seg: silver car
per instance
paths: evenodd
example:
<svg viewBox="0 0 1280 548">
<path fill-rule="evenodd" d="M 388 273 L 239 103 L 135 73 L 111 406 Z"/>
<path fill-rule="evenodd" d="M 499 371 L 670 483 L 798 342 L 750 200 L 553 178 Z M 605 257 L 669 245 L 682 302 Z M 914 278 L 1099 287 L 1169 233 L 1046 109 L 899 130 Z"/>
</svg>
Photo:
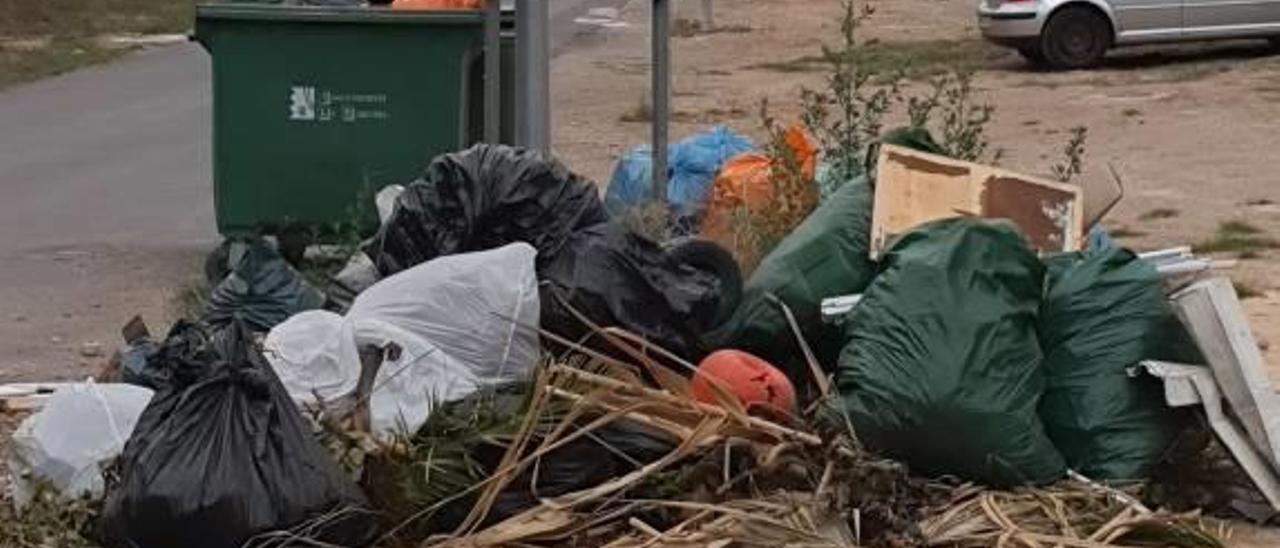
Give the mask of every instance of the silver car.
<svg viewBox="0 0 1280 548">
<path fill-rule="evenodd" d="M 1096 64 L 1111 47 L 1164 42 L 1256 37 L 1274 40 L 1280 35 L 1280 0 L 980 0 L 978 11 L 979 26 L 984 37 L 993 42 L 1015 48 L 1030 61 L 1056 68 L 1083 68 Z"/>
</svg>

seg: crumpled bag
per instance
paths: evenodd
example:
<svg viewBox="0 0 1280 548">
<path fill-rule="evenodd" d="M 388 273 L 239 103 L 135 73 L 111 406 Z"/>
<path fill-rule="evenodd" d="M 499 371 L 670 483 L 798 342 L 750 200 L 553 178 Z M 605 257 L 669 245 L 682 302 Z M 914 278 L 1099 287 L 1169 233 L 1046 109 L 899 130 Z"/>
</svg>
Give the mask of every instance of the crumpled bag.
<svg viewBox="0 0 1280 548">
<path fill-rule="evenodd" d="M 309 532 L 310 539 L 343 546 L 362 546 L 372 540 L 375 522 L 363 495 L 312 436 L 311 429 L 252 342 L 252 334 L 244 322 L 235 319 L 227 328 L 213 332 L 196 324 L 178 323 L 156 357 L 176 369 L 168 386 L 158 392 L 143 412 L 120 458 L 121 482 L 108 496 L 97 536 L 104 548 L 239 548 L 262 534 L 286 530 L 336 511 L 342 511 Z"/>
<path fill-rule="evenodd" d="M 516 242 L 525 242 L 537 249 L 539 268 L 553 260 L 572 232 L 607 221 L 608 217 L 594 183 L 575 174 L 554 158 L 539 151 L 500 145 L 479 144 L 465 151 L 437 156 L 419 180 L 410 184 L 398 198 L 392 216 L 362 248 L 383 275 L 390 275 L 441 256 L 491 249 Z"/>
<path fill-rule="evenodd" d="M 325 303 L 325 294 L 310 285 L 266 240 L 258 238 L 246 243 L 247 247 L 229 274 L 213 288 L 201 320 L 213 326 L 225 326 L 240 318 L 257 332 L 265 332 L 298 312 L 321 308 Z"/>
<path fill-rule="evenodd" d="M 134 429 L 139 417 L 153 396 L 152 390 L 128 384 L 96 384 L 92 381 L 60 387 L 50 396 L 40 411 L 26 418 L 13 433 L 8 462 L 13 488 L 13 502 L 20 509 L 28 505 L 40 484 L 46 484 L 71 499 L 86 494 L 96 498 L 102 496 L 105 486 L 101 468 L 120 454 Z"/>
<path fill-rule="evenodd" d="M 350 326 L 337 314 L 321 310 L 300 312 L 272 329 L 263 341 L 263 353 L 288 393 L 295 401 L 305 405 L 314 405 L 322 401 L 327 404 L 339 401 L 354 394 L 360 379 L 361 363 L 354 336 Z"/>
</svg>

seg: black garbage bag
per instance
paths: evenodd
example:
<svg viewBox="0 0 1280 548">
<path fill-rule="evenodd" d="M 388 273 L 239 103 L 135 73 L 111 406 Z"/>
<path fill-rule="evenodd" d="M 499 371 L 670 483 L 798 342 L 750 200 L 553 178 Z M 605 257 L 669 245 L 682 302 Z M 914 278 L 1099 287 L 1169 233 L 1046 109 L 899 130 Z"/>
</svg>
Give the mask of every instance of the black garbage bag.
<svg viewBox="0 0 1280 548">
<path fill-rule="evenodd" d="M 170 370 L 167 382 L 143 412 L 120 458 L 121 483 L 107 494 L 99 541 L 108 548 L 239 548 L 259 534 L 288 529 L 340 510 L 340 516 L 309 532 L 312 539 L 343 546 L 363 546 L 372 540 L 374 522 L 365 499 L 313 438 L 309 427 L 261 354 L 252 347 L 251 334 L 243 322 L 235 321 L 225 329 L 212 330 L 193 324 L 179 323 L 154 358 L 166 360 Z"/>
<path fill-rule="evenodd" d="M 381 508 L 388 508 L 388 525 L 402 525 L 409 520 L 401 540 L 425 538 L 434 534 L 445 534 L 455 530 L 470 513 L 476 501 L 476 493 L 443 501 L 488 478 L 498 468 L 507 448 L 505 443 L 521 426 L 530 387 L 527 383 L 512 383 L 440 405 L 414 436 L 411 453 L 407 455 L 383 455 L 374 457 L 365 467 L 365 487 Z M 513 478 L 497 496 L 481 526 L 499 522 L 539 504 L 541 500 L 593 487 L 613 478 L 620 477 L 671 452 L 676 447 L 672 440 L 661 438 L 624 417 L 604 425 L 545 454 L 537 464 Z M 418 509 L 440 503 L 439 511 L 410 521 Z M 596 417 L 584 416 L 576 424 L 584 426 Z M 530 447 L 537 447 L 542 440 L 535 438 Z M 430 474 L 421 473 L 424 466 L 431 466 Z"/>
<path fill-rule="evenodd" d="M 1161 382 L 1144 374 L 1129 374 L 1143 359 L 1161 359 L 1187 363 L 1202 363 L 1164 296 L 1162 280 L 1154 268 L 1126 249 L 1112 247 L 1080 254 L 1064 254 L 1048 259 L 1048 289 L 1041 306 L 1039 335 L 1045 355 L 1047 389 L 1038 407 L 1048 435 L 1064 456 L 1068 466 L 1089 477 L 1102 480 L 1143 480 L 1169 449 L 1186 423 L 1185 416 L 1166 406 Z"/>
<path fill-rule="evenodd" d="M 491 249 L 519 241 L 531 244 L 538 250 L 539 267 L 553 259 L 574 231 L 606 221 L 607 215 L 595 184 L 571 172 L 557 160 L 538 151 L 499 145 L 478 144 L 465 151 L 441 155 L 434 159 L 420 179 L 409 186 L 398 198 L 392 215 L 373 238 L 364 244 L 364 250 L 385 277 L 439 256 Z"/>
<path fill-rule="evenodd" d="M 226 326 L 236 319 L 242 319 L 256 332 L 265 332 L 298 312 L 320 308 L 325 304 L 325 294 L 310 285 L 300 273 L 296 271 L 272 245 L 259 237 L 245 243 L 246 249 L 229 273 L 215 285 L 206 306 L 201 320 L 215 326 Z"/>
<path fill-rule="evenodd" d="M 873 448 L 908 463 L 916 473 L 950 475 L 999 487 L 1054 482 L 1065 475 L 1063 460 L 1046 435 L 1035 410 L 1045 382 L 1036 330 L 1044 267 L 1011 222 L 961 218 L 929 223 L 906 234 L 886 254 L 881 275 L 873 282 L 846 321 L 847 343 L 840 357 L 837 383 L 843 406 L 858 436 Z"/>
<path fill-rule="evenodd" d="M 687 359 L 696 360 L 706 353 L 701 337 L 737 305 L 732 294 L 722 291 L 722 287 L 731 287 L 740 275 L 736 270 L 701 268 L 631 230 L 621 223 L 608 223 L 574 232 L 555 261 L 544 268 L 540 277 L 542 304 L 541 325 L 555 334 L 577 341 L 590 330 L 573 314 L 574 310 L 602 327 L 621 327 Z M 728 252 L 704 242 L 706 253 Z M 713 261 L 720 265 L 730 261 Z"/>
</svg>

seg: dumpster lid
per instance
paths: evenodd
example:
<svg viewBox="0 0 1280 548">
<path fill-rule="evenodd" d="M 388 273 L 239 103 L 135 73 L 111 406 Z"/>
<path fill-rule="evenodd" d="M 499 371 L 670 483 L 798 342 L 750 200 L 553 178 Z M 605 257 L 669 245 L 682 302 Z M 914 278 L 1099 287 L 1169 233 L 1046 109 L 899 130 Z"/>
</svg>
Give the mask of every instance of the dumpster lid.
<svg viewBox="0 0 1280 548">
<path fill-rule="evenodd" d="M 417 23 L 472 25 L 483 22 L 483 12 L 465 11 L 424 11 L 392 10 L 385 7 L 363 6 L 317 6 L 219 2 L 198 4 L 196 8 L 196 19 L 214 19 L 259 20 L 298 22 L 419 24 Z"/>
</svg>

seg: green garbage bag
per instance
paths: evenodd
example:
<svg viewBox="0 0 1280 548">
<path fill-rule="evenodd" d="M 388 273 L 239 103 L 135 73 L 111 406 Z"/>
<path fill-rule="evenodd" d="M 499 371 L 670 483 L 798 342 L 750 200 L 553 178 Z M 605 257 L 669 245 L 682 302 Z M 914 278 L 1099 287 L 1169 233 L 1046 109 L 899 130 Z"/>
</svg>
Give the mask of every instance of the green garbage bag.
<svg viewBox="0 0 1280 548">
<path fill-rule="evenodd" d="M 870 261 L 868 250 L 872 195 L 872 190 L 865 177 L 859 177 L 844 184 L 765 257 L 745 285 L 741 303 L 727 322 L 715 330 L 709 337 L 713 348 L 731 347 L 749 352 L 781 367 L 797 385 L 803 385 L 810 376 L 796 341 L 783 313 L 766 295 L 773 294 L 793 312 L 802 331 L 821 363 L 833 364 L 842 344 L 843 337 L 839 329 L 821 323 L 821 300 L 828 297 L 861 292 L 870 282 L 875 273 L 875 265 Z"/>
<path fill-rule="evenodd" d="M 1171 445 L 1184 423 L 1184 417 L 1165 405 L 1161 382 L 1146 375 L 1129 375 L 1142 359 L 1161 359 L 1198 363 L 1188 338 L 1167 303 L 1157 271 L 1128 250 L 1112 247 L 1087 254 L 1064 254 L 1045 260 L 1048 269 L 1047 292 L 1041 306 L 1039 335 L 1045 356 L 1047 386 L 1038 411 L 1050 438 L 1063 455 L 1068 466 L 1089 477 L 1102 480 L 1139 480 L 1147 477 L 1149 471 Z"/>
<path fill-rule="evenodd" d="M 932 475 L 948 474 L 998 487 L 1052 483 L 1065 475 L 1064 461 L 1045 434 L 1035 409 L 1044 387 L 1041 350 L 1035 335 L 1044 268 L 1012 223 L 961 217 L 930 223 L 905 234 L 887 253 L 881 273 L 846 320 L 846 344 L 840 356 L 837 383 L 844 409 L 860 439 L 872 448 L 907 463 L 917 473 Z"/>
<path fill-rule="evenodd" d="M 807 342 L 812 346 L 819 363 L 826 367 L 835 363 L 845 339 L 841 328 L 822 324 L 821 301 L 826 298 L 862 292 L 875 276 L 876 266 L 869 258 L 869 238 L 873 199 L 873 185 L 860 164 L 849 173 L 837 166 L 825 164 L 818 168 L 817 180 L 822 204 L 764 258 L 745 286 L 742 301 L 732 317 L 708 337 L 711 348 L 731 347 L 752 353 L 780 366 L 797 386 L 805 386 L 811 375 L 783 313 L 766 295 L 773 294 L 792 311 Z M 886 132 L 880 141 L 937 153 L 942 152 L 926 129 L 902 127 Z"/>
</svg>

